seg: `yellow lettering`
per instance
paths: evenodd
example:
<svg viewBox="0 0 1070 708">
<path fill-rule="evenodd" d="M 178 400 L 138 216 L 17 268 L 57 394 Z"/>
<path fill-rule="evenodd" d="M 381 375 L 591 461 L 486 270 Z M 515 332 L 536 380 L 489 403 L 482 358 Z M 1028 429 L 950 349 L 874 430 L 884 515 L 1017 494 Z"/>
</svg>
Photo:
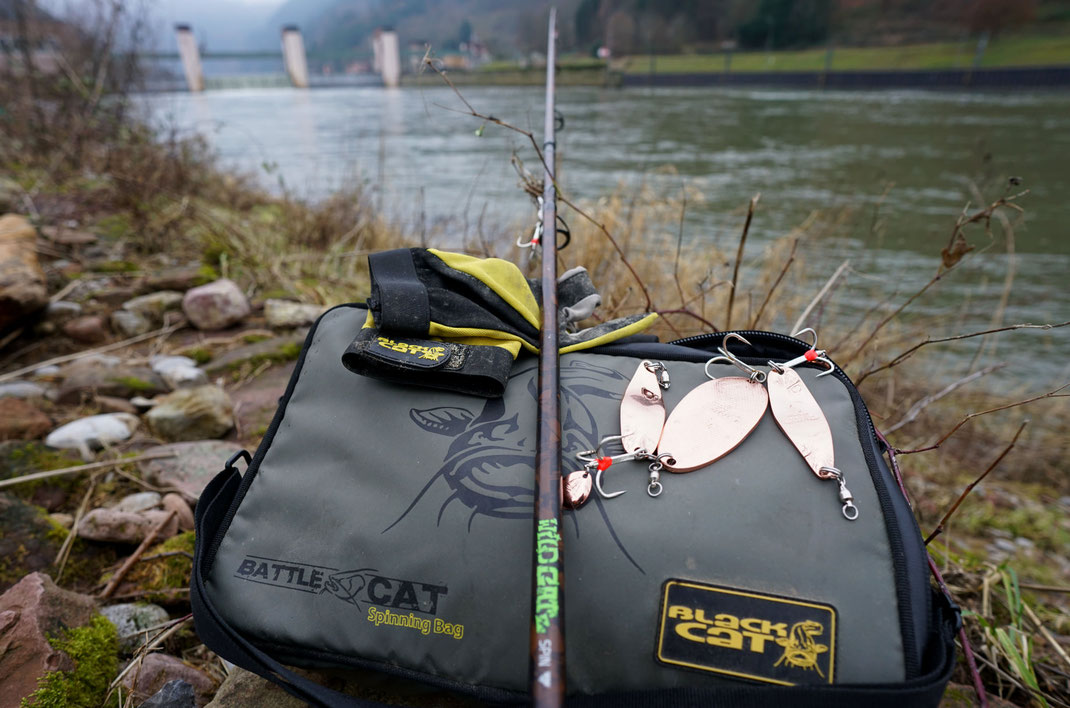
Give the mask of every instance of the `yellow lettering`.
<svg viewBox="0 0 1070 708">
<path fill-rule="evenodd" d="M 769 635 L 750 632 L 743 632 L 743 636 L 750 639 L 750 651 L 758 653 L 764 653 L 765 649 L 765 642 L 770 640 L 773 638 Z"/>
<path fill-rule="evenodd" d="M 743 638 L 740 632 L 730 629 L 711 627 L 708 631 L 707 643 L 716 646 L 737 649 L 742 649 Z"/>
<path fill-rule="evenodd" d="M 668 609 L 668 616 L 673 619 L 692 620 L 693 616 L 691 609 L 685 606 L 673 605 Z"/>
<path fill-rule="evenodd" d="M 682 622 L 675 625 L 675 630 L 678 635 L 690 641 L 702 643 L 706 641 L 704 636 L 701 633 L 697 634 L 692 633 L 695 629 L 701 631 L 707 626 L 698 622 Z"/>
<path fill-rule="evenodd" d="M 718 627 L 730 629 L 738 629 L 739 625 L 739 621 L 737 617 L 727 614 L 719 614 L 715 616 L 713 624 Z"/>
<path fill-rule="evenodd" d="M 761 620 L 754 618 L 746 618 L 741 621 L 740 625 L 743 630 L 754 633 L 767 633 L 762 627 L 769 625 L 768 621 Z"/>
<path fill-rule="evenodd" d="M 786 623 L 781 623 L 773 624 L 767 621 L 763 622 L 763 633 L 768 634 L 776 633 L 779 637 L 787 637 L 788 632 Z"/>
</svg>

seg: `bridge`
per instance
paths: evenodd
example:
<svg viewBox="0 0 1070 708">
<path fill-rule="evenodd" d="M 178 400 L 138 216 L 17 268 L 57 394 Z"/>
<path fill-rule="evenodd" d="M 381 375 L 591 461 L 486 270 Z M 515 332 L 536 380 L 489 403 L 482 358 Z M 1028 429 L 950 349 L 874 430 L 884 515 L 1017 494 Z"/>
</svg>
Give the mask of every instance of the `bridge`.
<svg viewBox="0 0 1070 708">
<path fill-rule="evenodd" d="M 365 64 L 370 68 L 369 72 L 310 75 L 307 60 L 336 61 L 338 54 L 306 53 L 300 29 L 292 24 L 282 28 L 281 51 L 215 52 L 201 52 L 189 24 L 177 24 L 175 28 L 178 52 L 152 52 L 140 54 L 142 58 L 155 63 L 156 72 L 151 72 L 146 82 L 148 90 L 180 90 L 184 88 L 192 92 L 225 88 L 258 88 L 291 86 L 299 88 L 334 86 L 398 86 L 401 72 L 401 54 L 396 33 L 391 30 L 380 30 L 375 33 L 372 52 L 347 52 L 344 57 L 350 64 L 357 62 Z M 231 65 L 223 72 L 206 77 L 203 66 L 207 62 Z M 174 70 L 181 65 L 181 78 L 176 77 Z M 406 59 L 411 59 L 415 53 L 407 52 Z"/>
</svg>

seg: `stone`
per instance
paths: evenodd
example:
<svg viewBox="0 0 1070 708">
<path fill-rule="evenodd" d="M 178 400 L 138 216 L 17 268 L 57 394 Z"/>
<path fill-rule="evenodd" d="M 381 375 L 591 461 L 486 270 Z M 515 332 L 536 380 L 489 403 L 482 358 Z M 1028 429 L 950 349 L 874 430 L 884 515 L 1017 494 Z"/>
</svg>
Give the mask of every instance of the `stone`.
<svg viewBox="0 0 1070 708">
<path fill-rule="evenodd" d="M 197 367 L 195 362 L 190 358 L 182 356 L 154 356 L 150 361 L 150 366 L 165 382 L 173 391 L 182 388 L 189 388 L 207 384 L 208 380 L 206 373 Z"/>
<path fill-rule="evenodd" d="M 157 693 L 141 704 L 138 708 L 195 708 L 196 704 L 194 687 L 189 683 L 180 679 L 175 679 L 165 684 Z"/>
<path fill-rule="evenodd" d="M 140 543 L 169 513 L 161 510 L 153 510 L 137 513 L 120 511 L 115 509 L 99 508 L 87 512 L 80 521 L 77 528 L 78 535 L 83 538 L 96 541 L 135 544 Z M 157 539 L 162 540 L 174 535 L 178 529 L 178 523 L 173 517 L 158 534 Z"/>
<path fill-rule="evenodd" d="M 87 344 L 94 344 L 102 342 L 108 339 L 108 333 L 106 329 L 103 317 L 95 315 L 74 318 L 65 323 L 62 328 L 63 333 L 77 342 Z"/>
<path fill-rule="evenodd" d="M 203 281 L 199 266 L 193 265 L 191 266 L 180 266 L 167 268 L 144 277 L 139 284 L 144 291 L 158 291 L 162 290 L 185 291 Z"/>
<path fill-rule="evenodd" d="M 257 444 L 269 427 L 279 404 L 279 400 L 284 394 L 297 362 L 290 362 L 286 365 L 273 367 L 229 392 L 235 407 L 236 428 L 241 432 L 240 441 L 249 445 L 250 449 Z"/>
<path fill-rule="evenodd" d="M 102 413 L 127 413 L 133 415 L 138 414 L 138 408 L 129 401 L 118 397 L 97 395 L 93 400 Z"/>
<path fill-rule="evenodd" d="M 46 308 L 45 313 L 45 319 L 50 322 L 60 324 L 81 315 L 83 311 L 83 307 L 79 303 L 61 300 L 49 304 Z"/>
<path fill-rule="evenodd" d="M 15 381 L 0 384 L 0 399 L 9 397 L 22 399 L 35 398 L 43 398 L 47 396 L 48 391 L 45 387 L 33 382 Z"/>
<path fill-rule="evenodd" d="M 41 228 L 41 234 L 58 245 L 74 246 L 87 245 L 98 242 L 98 236 L 91 232 L 72 228 L 64 226 L 46 226 Z"/>
<path fill-rule="evenodd" d="M 22 440 L 37 439 L 48 433 L 52 426 L 51 420 L 47 415 L 34 405 L 20 398 L 9 397 L 0 399 L 0 440 Z"/>
<path fill-rule="evenodd" d="M 68 656 L 51 645 L 48 640 L 64 632 L 87 624 L 96 614 L 95 601 L 90 597 L 61 589 L 44 573 L 31 573 L 5 592 L 0 598 L 0 677 L 0 705 L 14 707 L 37 689 L 38 678 L 49 671 L 74 669 L 74 664 Z"/>
<path fill-rule="evenodd" d="M 136 513 L 156 508 L 161 504 L 162 498 L 160 494 L 156 492 L 149 491 L 131 494 L 124 497 L 113 507 L 120 511 Z"/>
<path fill-rule="evenodd" d="M 47 515 L 49 519 L 56 524 L 61 527 L 69 530 L 73 525 L 74 517 L 70 514 L 59 512 L 58 512 Z"/>
<path fill-rule="evenodd" d="M 6 214 L 0 218 L 0 332 L 15 325 L 28 315 L 45 307 L 49 300 L 45 275 L 38 261 L 36 251 L 36 230 L 22 215 Z"/>
<path fill-rule="evenodd" d="M 146 480 L 159 487 L 174 488 L 190 499 L 196 500 L 210 480 L 222 470 L 227 460 L 243 448 L 239 445 L 231 442 L 214 440 L 204 440 L 191 442 L 182 442 L 145 449 L 144 454 L 171 454 L 175 456 L 142 461 L 138 463 L 140 469 Z"/>
<path fill-rule="evenodd" d="M 182 310 L 183 293 L 173 290 L 164 290 L 135 297 L 123 303 L 122 309 L 137 313 L 149 321 L 155 323 L 162 323 L 165 313 Z"/>
<path fill-rule="evenodd" d="M 327 308 L 323 306 L 278 299 L 267 299 L 264 304 L 264 314 L 268 326 L 275 328 L 289 328 L 303 326 L 312 324 Z"/>
<path fill-rule="evenodd" d="M 225 391 L 218 386 L 205 385 L 193 388 L 181 389 L 156 399 L 157 404 L 145 414 L 146 421 L 153 434 L 165 441 L 171 442 L 199 440 L 223 437 L 233 425 L 233 406 Z"/>
<path fill-rule="evenodd" d="M 167 384 L 153 371 L 147 367 L 125 367 L 117 360 L 91 358 L 86 361 L 77 361 L 65 367 L 62 371 L 64 378 L 57 395 L 58 403 L 75 404 L 92 395 L 102 395 L 129 399 L 136 395 L 151 397 L 167 391 Z"/>
<path fill-rule="evenodd" d="M 48 378 L 57 375 L 61 370 L 58 365 L 46 365 L 34 370 L 33 375 L 38 378 Z"/>
<path fill-rule="evenodd" d="M 244 362 L 250 362 L 255 365 L 265 361 L 281 363 L 297 359 L 304 341 L 304 333 L 299 330 L 291 335 L 279 336 L 245 345 L 231 350 L 213 358 L 202 367 L 210 377 L 241 366 Z"/>
<path fill-rule="evenodd" d="M 165 512 L 174 511 L 178 525 L 179 531 L 189 531 L 194 529 L 194 517 L 190 507 L 180 494 L 174 493 L 168 493 L 162 497 L 162 505 Z"/>
<path fill-rule="evenodd" d="M 167 611 L 158 605 L 147 603 L 124 603 L 103 608 L 100 613 L 116 626 L 119 635 L 120 651 L 125 655 L 131 655 L 139 648 L 149 641 L 149 631 L 168 621 L 170 616 Z"/>
<path fill-rule="evenodd" d="M 120 309 L 112 312 L 110 318 L 110 323 L 112 331 L 124 338 L 129 338 L 144 334 L 152 330 L 153 325 L 144 317 L 136 312 Z"/>
<path fill-rule="evenodd" d="M 7 494 L 0 493 L 0 587 L 0 591 L 5 590 L 29 573 L 48 569 L 52 564 L 62 544 L 64 534 L 54 532 L 54 528 L 40 508 Z"/>
<path fill-rule="evenodd" d="M 247 299 L 236 283 L 228 279 L 222 279 L 189 290 L 184 294 L 182 308 L 188 319 L 198 330 L 219 330 L 238 323 L 250 314 L 251 308 Z"/>
<path fill-rule="evenodd" d="M 85 459 L 92 459 L 89 450 L 102 448 L 106 444 L 113 444 L 128 439 L 139 425 L 139 420 L 136 416 L 125 413 L 110 413 L 91 416 L 73 421 L 54 430 L 45 440 L 46 445 L 54 448 L 79 450 Z"/>
<path fill-rule="evenodd" d="M 120 308 L 126 302 L 133 298 L 136 294 L 134 288 L 126 285 L 116 285 L 107 287 L 95 293 L 93 299 L 102 304 L 112 309 Z"/>
<path fill-rule="evenodd" d="M 152 653 L 141 659 L 141 666 L 128 672 L 122 682 L 126 689 L 133 692 L 135 700 L 144 701 L 162 689 L 164 685 L 172 681 L 181 680 L 193 686 L 197 706 L 204 706 L 210 701 L 216 689 L 216 682 L 206 674 L 175 657 L 161 653 Z"/>
<path fill-rule="evenodd" d="M 207 708 L 240 708 L 244 706 L 257 706 L 257 708 L 305 708 L 307 703 L 289 695 L 282 688 L 251 672 L 240 668 L 235 668 L 228 675 L 216 693 L 214 698 Z"/>
</svg>

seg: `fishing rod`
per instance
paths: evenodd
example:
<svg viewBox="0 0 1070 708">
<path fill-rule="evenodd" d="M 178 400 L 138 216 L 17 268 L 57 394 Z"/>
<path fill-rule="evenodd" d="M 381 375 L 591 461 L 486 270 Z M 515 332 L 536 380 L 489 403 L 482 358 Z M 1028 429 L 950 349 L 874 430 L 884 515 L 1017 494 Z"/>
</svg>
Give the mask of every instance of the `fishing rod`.
<svg viewBox="0 0 1070 708">
<path fill-rule="evenodd" d="M 536 445 L 534 511 L 536 521 L 533 555 L 530 681 L 533 704 L 538 708 L 551 708 L 563 705 L 565 676 L 563 561 L 559 524 L 561 504 L 561 450 L 558 333 L 555 155 L 555 112 L 556 8 L 550 7 L 546 62 L 546 88 L 543 157 L 545 170 L 542 202 L 541 259 L 541 322 L 538 376 L 538 415 Z"/>
</svg>

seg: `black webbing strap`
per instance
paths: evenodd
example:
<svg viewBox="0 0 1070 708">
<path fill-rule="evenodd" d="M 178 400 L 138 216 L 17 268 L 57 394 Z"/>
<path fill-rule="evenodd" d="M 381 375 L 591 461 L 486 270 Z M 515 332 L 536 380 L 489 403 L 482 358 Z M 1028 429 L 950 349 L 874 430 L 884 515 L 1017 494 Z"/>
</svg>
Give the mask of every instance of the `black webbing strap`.
<svg viewBox="0 0 1070 708">
<path fill-rule="evenodd" d="M 429 297 L 425 285 L 419 278 L 409 249 L 396 249 L 372 254 L 368 258 L 372 287 L 369 305 L 375 315 L 375 322 L 381 330 L 396 335 L 427 336 L 431 317 Z"/>
<path fill-rule="evenodd" d="M 900 684 L 863 686 L 785 687 L 756 684 L 743 684 L 710 688 L 681 688 L 570 697 L 566 704 L 575 708 L 664 708 L 684 706 L 708 706 L 714 708 L 754 708 L 774 706 L 792 706 L 796 708 L 893 708 L 938 706 L 946 684 L 955 665 L 954 632 L 955 613 L 943 595 L 935 595 L 932 624 L 935 630 L 923 661 L 924 675 Z M 205 549 L 213 545 L 240 486 L 241 476 L 231 467 L 214 478 L 201 494 L 196 511 L 196 544 L 191 585 L 191 602 L 197 634 L 206 645 L 222 657 L 279 685 L 288 693 L 315 706 L 331 708 L 385 708 L 384 704 L 351 696 L 328 688 L 295 673 L 242 637 L 215 608 L 205 586 L 207 568 L 203 567 Z"/>
</svg>

